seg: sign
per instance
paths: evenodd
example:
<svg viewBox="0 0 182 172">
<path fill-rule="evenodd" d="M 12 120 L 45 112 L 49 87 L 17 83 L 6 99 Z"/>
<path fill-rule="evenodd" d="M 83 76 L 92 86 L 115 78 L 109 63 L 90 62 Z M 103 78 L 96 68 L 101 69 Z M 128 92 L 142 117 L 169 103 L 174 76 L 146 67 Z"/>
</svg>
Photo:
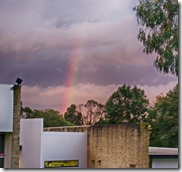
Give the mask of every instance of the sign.
<svg viewBox="0 0 182 172">
<path fill-rule="evenodd" d="M 5 154 L 4 153 L 0 153 L 0 158 L 4 158 Z"/>
<path fill-rule="evenodd" d="M 45 161 L 44 163 L 44 167 L 47 168 L 52 168 L 67 167 L 78 167 L 79 163 L 79 161 L 77 160 L 62 160 L 60 161 Z"/>
</svg>

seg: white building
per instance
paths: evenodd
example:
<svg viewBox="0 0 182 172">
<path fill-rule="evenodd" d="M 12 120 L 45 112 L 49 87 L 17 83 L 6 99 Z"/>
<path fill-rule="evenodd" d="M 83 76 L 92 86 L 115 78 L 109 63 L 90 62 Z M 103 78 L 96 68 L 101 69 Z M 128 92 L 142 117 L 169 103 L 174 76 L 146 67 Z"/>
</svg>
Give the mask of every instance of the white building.
<svg viewBox="0 0 182 172">
<path fill-rule="evenodd" d="M 171 148 L 155 147 L 149 147 L 149 154 L 151 161 L 151 168 L 179 168 L 178 163 L 178 148 Z"/>
<path fill-rule="evenodd" d="M 43 132 L 43 119 L 36 118 L 38 119 L 21 119 L 20 124 L 20 143 L 21 147 L 20 156 L 20 168 L 45 168 L 58 167 L 81 168 L 87 168 L 87 134 L 82 132 Z"/>
</svg>

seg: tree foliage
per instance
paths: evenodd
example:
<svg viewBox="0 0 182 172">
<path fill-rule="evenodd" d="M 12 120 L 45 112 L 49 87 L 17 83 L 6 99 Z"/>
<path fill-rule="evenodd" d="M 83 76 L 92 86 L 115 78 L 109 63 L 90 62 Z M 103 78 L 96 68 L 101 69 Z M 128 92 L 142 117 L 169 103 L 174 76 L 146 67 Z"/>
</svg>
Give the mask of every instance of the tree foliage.
<svg viewBox="0 0 182 172">
<path fill-rule="evenodd" d="M 138 35 L 138 40 L 143 43 L 144 47 L 144 52 L 148 54 L 155 53 L 157 56 L 155 60 L 154 64 L 158 70 L 164 73 L 171 73 L 177 75 L 178 75 L 178 65 L 179 61 L 178 48 L 178 10 L 179 6 L 177 0 L 140 0 L 139 5 L 134 8 L 139 25 L 141 26 Z"/>
<path fill-rule="evenodd" d="M 152 127 L 150 139 L 150 144 L 151 146 L 168 147 L 178 147 L 178 102 L 178 98 L 179 88 L 177 84 L 175 87 L 175 88 L 167 93 L 166 96 L 158 96 L 156 103 L 151 112 L 156 114 L 156 119 L 151 123 Z"/>
<path fill-rule="evenodd" d="M 71 106 L 67 108 L 67 110 L 64 115 L 65 120 L 66 120 L 76 125 L 82 125 L 83 123 L 82 114 L 81 113 L 77 111 L 77 108 L 75 104 L 71 104 L 73 105 L 69 105 Z"/>
<path fill-rule="evenodd" d="M 22 107 L 23 118 L 43 118 L 44 127 L 56 127 L 63 126 L 72 125 L 74 124 L 70 123 L 63 118 L 59 113 L 59 112 L 52 109 L 38 110 L 32 110 L 31 108 L 27 107 L 23 108 Z"/>
<path fill-rule="evenodd" d="M 76 125 L 93 125 L 100 120 L 105 118 L 106 112 L 104 107 L 105 106 L 93 100 L 89 100 L 85 103 L 87 104 L 80 104 L 77 106 L 74 104 L 70 105 L 70 106 L 67 110 L 67 111 L 64 115 L 65 120 L 69 121 L 70 122 L 75 124 Z"/>
<path fill-rule="evenodd" d="M 145 96 L 144 90 L 140 89 L 135 86 L 132 88 L 131 86 L 124 84 L 124 85 L 120 87 L 111 95 L 106 103 L 105 107 L 108 114 L 107 117 L 109 123 L 116 124 L 125 122 L 132 123 L 137 123 L 145 121 L 145 120 L 147 117 L 147 113 L 149 102 L 146 95 Z"/>
</svg>

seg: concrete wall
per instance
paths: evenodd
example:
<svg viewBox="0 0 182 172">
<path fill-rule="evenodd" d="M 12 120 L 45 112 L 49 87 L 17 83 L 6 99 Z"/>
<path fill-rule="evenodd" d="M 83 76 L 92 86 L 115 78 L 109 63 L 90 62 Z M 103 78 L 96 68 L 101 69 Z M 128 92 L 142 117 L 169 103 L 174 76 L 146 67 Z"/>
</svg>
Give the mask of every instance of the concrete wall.
<svg viewBox="0 0 182 172">
<path fill-rule="evenodd" d="M 43 119 L 21 119 L 20 138 L 20 144 L 22 147 L 22 149 L 20 153 L 20 168 L 40 168 L 41 160 L 41 142 L 43 123 Z"/>
<path fill-rule="evenodd" d="M 145 125 L 124 124 L 122 125 L 95 126 L 75 127 L 65 127 L 67 132 L 72 132 L 76 130 L 82 132 L 87 132 L 88 136 L 88 168 L 149 168 L 149 163 L 148 148 L 149 144 L 148 139 L 148 132 Z M 65 131 L 64 127 L 58 127 L 54 128 L 47 128 L 43 131 Z"/>
<path fill-rule="evenodd" d="M 87 133 L 75 132 L 43 132 L 43 119 L 38 118 L 40 119 L 21 119 L 20 138 L 20 143 L 22 146 L 22 150 L 20 154 L 20 168 L 44 168 L 44 162 L 47 161 L 57 161 L 74 160 L 78 160 L 78 167 L 73 167 L 76 168 L 87 168 Z"/>
<path fill-rule="evenodd" d="M 86 133 L 74 132 L 43 132 L 42 135 L 42 143 L 41 150 L 42 148 L 41 168 L 44 168 L 44 162 L 47 161 L 55 161 L 74 160 L 78 160 L 78 167 L 68 167 L 71 168 L 87 168 L 87 135 Z"/>
</svg>

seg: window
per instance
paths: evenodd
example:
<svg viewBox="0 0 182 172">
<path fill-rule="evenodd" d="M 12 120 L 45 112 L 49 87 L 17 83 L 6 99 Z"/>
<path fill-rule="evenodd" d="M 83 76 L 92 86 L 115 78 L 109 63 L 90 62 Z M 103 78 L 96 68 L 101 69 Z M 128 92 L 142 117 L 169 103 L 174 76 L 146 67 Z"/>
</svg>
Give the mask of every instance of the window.
<svg viewBox="0 0 182 172">
<path fill-rule="evenodd" d="M 130 164 L 130 168 L 136 168 L 136 165 L 134 164 Z"/>
</svg>

